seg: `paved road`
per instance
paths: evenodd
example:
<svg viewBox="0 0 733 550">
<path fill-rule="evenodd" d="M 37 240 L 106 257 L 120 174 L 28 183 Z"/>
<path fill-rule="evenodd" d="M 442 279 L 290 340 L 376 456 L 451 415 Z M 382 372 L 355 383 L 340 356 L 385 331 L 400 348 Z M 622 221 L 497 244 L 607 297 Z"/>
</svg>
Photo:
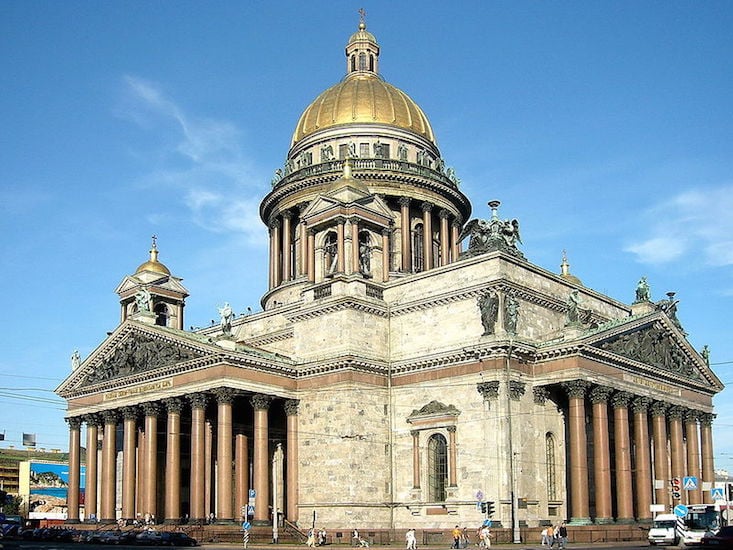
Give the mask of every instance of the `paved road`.
<svg viewBox="0 0 733 550">
<path fill-rule="evenodd" d="M 95 545 L 76 543 L 47 542 L 2 540 L 0 544 L 0 550 L 109 550 L 109 545 Z M 591 550 L 605 548 L 621 548 L 625 550 L 649 550 L 649 545 L 636 542 L 617 542 L 615 543 L 597 543 L 593 544 L 577 543 L 568 544 L 568 550 Z M 276 545 L 272 544 L 249 544 L 247 550 L 306 550 L 305 545 L 285 544 Z M 524 550 L 548 550 L 544 547 L 539 544 L 533 544 L 519 543 L 521 544 L 494 544 L 492 548 Z M 244 550 L 241 544 L 219 543 L 215 544 L 203 544 L 197 548 L 205 550 Z M 370 550 L 403 550 L 402 546 L 372 546 Z M 427 547 L 421 546 L 418 550 L 448 550 L 448 546 L 433 546 Z M 117 546 L 117 548 L 128 550 L 148 547 L 137 545 L 133 546 Z M 332 546 L 332 550 L 352 550 L 347 545 Z M 162 547 L 151 547 L 160 549 Z"/>
</svg>

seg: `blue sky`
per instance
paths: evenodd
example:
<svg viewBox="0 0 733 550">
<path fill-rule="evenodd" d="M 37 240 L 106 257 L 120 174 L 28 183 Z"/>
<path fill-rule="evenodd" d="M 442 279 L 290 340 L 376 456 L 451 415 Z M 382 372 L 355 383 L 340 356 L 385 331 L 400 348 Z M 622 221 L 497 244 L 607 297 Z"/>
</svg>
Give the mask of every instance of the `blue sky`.
<svg viewBox="0 0 733 550">
<path fill-rule="evenodd" d="M 120 320 L 115 286 L 147 258 L 151 235 L 157 234 L 161 259 L 189 288 L 185 325 L 207 325 L 225 299 L 238 311 L 257 308 L 267 282 L 266 232 L 256 212 L 274 171 L 283 162 L 299 114 L 321 92 L 345 74 L 344 45 L 358 23 L 358 7 L 367 9 L 367 25 L 381 43 L 381 75 L 415 99 L 431 120 L 444 158 L 455 169 L 478 217 L 488 216 L 487 200 L 502 200 L 501 215 L 520 219 L 524 251 L 529 261 L 558 272 L 563 248 L 567 250 L 572 272 L 591 288 L 628 303 L 640 276 L 647 275 L 655 301 L 676 290 L 680 319 L 696 349 L 708 343 L 715 371 L 724 383 L 733 382 L 733 343 L 730 338 L 733 252 L 733 3 L 722 1 L 692 2 L 459 2 L 338 2 L 50 1 L 6 0 L 0 4 L 0 284 L 3 289 L 0 395 L 6 443 L 20 446 L 23 431 L 38 434 L 38 447 L 67 449 L 68 439 L 62 403 L 51 392 L 70 372 L 69 357 L 76 348 L 86 357 Z M 733 471 L 733 400 L 728 389 L 716 397 L 715 441 L 718 466 Z"/>
</svg>

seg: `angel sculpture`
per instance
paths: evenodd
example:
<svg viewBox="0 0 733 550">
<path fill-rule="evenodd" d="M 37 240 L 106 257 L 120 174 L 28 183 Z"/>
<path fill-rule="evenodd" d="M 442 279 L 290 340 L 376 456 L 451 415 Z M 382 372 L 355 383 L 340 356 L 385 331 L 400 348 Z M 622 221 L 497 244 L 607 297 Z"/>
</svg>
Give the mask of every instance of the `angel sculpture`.
<svg viewBox="0 0 733 550">
<path fill-rule="evenodd" d="M 523 258 L 522 254 L 516 247 L 517 243 L 522 243 L 519 228 L 519 223 L 517 219 L 507 220 L 501 220 L 492 216 L 492 220 L 474 219 L 468 222 L 464 227 L 458 238 L 459 242 L 470 236 L 468 249 L 463 253 L 463 257 L 470 257 L 478 254 L 498 250 L 502 250 Z"/>
</svg>

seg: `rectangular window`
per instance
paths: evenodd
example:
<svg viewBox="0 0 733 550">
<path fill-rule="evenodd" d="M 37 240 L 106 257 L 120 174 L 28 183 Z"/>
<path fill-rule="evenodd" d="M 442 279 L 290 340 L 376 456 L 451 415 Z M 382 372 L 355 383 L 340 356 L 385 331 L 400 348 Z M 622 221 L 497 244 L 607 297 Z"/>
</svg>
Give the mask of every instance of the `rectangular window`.
<svg viewBox="0 0 733 550">
<path fill-rule="evenodd" d="M 339 145 L 339 159 L 342 160 L 346 159 L 348 156 L 348 144 L 341 144 L 343 145 Z"/>
<path fill-rule="evenodd" d="M 360 158 L 367 158 L 371 156 L 369 152 L 369 143 L 360 143 L 359 150 L 359 154 Z"/>
</svg>

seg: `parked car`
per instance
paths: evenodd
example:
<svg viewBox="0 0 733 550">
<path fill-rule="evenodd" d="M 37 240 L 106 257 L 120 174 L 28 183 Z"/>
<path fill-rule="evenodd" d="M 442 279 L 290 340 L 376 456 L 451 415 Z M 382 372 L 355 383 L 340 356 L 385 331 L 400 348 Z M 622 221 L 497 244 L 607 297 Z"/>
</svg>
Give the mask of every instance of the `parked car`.
<svg viewBox="0 0 733 550">
<path fill-rule="evenodd" d="M 162 544 L 162 533 L 158 531 L 154 530 L 146 530 L 137 534 L 134 541 L 135 544 L 144 545 L 158 545 Z"/>
<path fill-rule="evenodd" d="M 733 526 L 724 526 L 715 534 L 705 534 L 701 540 L 701 545 L 704 547 L 714 547 L 722 550 L 727 549 L 733 549 Z"/>
<path fill-rule="evenodd" d="M 165 531 L 161 533 L 161 544 L 171 546 L 197 546 L 198 544 L 196 539 L 191 537 L 185 533 L 176 531 Z"/>
</svg>

